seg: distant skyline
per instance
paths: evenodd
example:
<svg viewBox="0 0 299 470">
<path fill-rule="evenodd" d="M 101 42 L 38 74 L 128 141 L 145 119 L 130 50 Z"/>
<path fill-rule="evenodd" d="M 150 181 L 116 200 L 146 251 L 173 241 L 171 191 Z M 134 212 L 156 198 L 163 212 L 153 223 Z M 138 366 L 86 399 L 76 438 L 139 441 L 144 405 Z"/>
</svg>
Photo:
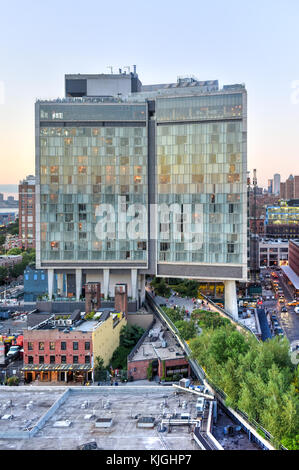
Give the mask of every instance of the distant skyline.
<svg viewBox="0 0 299 470">
<path fill-rule="evenodd" d="M 16 184 L 29 174 L 34 174 L 34 103 L 37 98 L 55 98 L 64 96 L 64 73 L 108 73 L 111 65 L 115 70 L 136 64 L 139 77 L 143 84 L 175 82 L 178 75 L 193 75 L 202 80 L 218 79 L 220 84 L 245 83 L 248 93 L 248 170 L 257 169 L 258 184 L 267 188 L 267 180 L 278 172 L 284 182 L 290 174 L 299 174 L 299 63 L 298 59 L 299 43 L 298 33 L 299 3 L 295 0 L 269 0 L 245 2 L 234 0 L 207 2 L 190 0 L 187 4 L 174 0 L 144 2 L 115 0 L 112 5 L 93 0 L 85 0 L 83 9 L 81 1 L 71 0 L 44 2 L 15 0 L 1 5 L 0 49 L 1 53 L 0 86 L 0 184 Z"/>
</svg>

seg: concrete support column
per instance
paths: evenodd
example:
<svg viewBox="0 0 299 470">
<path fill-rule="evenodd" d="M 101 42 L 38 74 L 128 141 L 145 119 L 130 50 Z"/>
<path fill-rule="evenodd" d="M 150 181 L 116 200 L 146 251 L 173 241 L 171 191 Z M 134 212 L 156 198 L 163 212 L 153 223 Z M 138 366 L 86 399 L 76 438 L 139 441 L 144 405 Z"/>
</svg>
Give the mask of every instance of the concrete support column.
<svg viewBox="0 0 299 470">
<path fill-rule="evenodd" d="M 109 295 L 109 286 L 110 274 L 110 270 L 108 269 L 104 269 L 103 272 L 103 290 L 104 298 L 107 299 Z"/>
<path fill-rule="evenodd" d="M 145 275 L 140 275 L 140 287 L 139 285 L 140 291 L 140 307 L 145 301 Z"/>
<path fill-rule="evenodd" d="M 51 302 L 53 294 L 54 280 L 54 269 L 48 269 L 47 273 L 48 277 L 48 291 L 49 299 Z"/>
<path fill-rule="evenodd" d="M 137 300 L 138 296 L 137 287 L 137 269 L 132 269 L 131 272 L 131 292 L 132 300 Z"/>
<path fill-rule="evenodd" d="M 78 301 L 80 300 L 80 296 L 82 291 L 82 269 L 76 269 L 76 300 Z"/>
<path fill-rule="evenodd" d="M 58 294 L 61 296 L 63 296 L 63 273 L 58 273 L 57 276 L 57 286 Z"/>
<path fill-rule="evenodd" d="M 233 280 L 227 280 L 229 281 L 224 281 L 225 293 L 225 304 L 224 306 L 226 311 L 232 315 L 237 321 L 238 319 L 238 308 L 237 301 L 236 286 L 236 282 Z"/>
</svg>

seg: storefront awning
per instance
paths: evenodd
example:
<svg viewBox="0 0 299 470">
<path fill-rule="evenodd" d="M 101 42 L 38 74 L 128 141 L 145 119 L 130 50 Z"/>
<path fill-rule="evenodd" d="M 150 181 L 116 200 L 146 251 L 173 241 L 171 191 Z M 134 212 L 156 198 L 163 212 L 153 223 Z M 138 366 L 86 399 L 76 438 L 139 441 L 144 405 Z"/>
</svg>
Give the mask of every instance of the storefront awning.
<svg viewBox="0 0 299 470">
<path fill-rule="evenodd" d="M 91 371 L 92 369 L 91 365 L 87 364 L 37 364 L 39 365 L 31 364 L 27 364 L 23 366 L 22 371 Z"/>
<path fill-rule="evenodd" d="M 291 266 L 281 266 L 281 268 L 285 274 L 288 278 L 295 288 L 295 289 L 299 290 L 299 276 L 289 267 Z"/>
</svg>

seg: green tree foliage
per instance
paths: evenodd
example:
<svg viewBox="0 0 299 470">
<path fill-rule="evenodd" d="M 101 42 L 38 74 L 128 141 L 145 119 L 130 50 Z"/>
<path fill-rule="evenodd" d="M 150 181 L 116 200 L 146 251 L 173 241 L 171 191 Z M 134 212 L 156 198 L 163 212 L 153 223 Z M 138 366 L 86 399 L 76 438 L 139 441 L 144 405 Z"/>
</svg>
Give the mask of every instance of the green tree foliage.
<svg viewBox="0 0 299 470">
<path fill-rule="evenodd" d="M 106 380 L 107 376 L 107 371 L 105 367 L 104 366 L 104 361 L 102 357 L 98 356 L 95 358 L 94 369 L 94 377 L 96 381 L 102 381 Z"/>
<path fill-rule="evenodd" d="M 185 320 L 180 320 L 174 323 L 179 332 L 182 339 L 187 340 L 196 337 L 197 333 L 197 330 L 195 322 L 191 320 L 190 322 L 184 321 Z"/>
<path fill-rule="evenodd" d="M 273 435 L 276 441 L 281 442 L 287 447 L 294 448 L 298 445 L 299 425 L 299 402 L 298 385 L 299 371 L 291 362 L 289 354 L 289 344 L 286 338 L 275 337 L 265 342 L 257 342 L 252 335 L 241 333 L 232 325 L 217 323 L 219 319 L 215 322 L 215 317 L 208 318 L 206 312 L 202 318 L 199 314 L 199 325 L 204 325 L 202 335 L 191 340 L 190 347 L 194 358 L 203 366 L 213 383 L 223 390 L 227 394 L 226 404 L 235 408 L 238 408 L 247 414 L 249 418 L 256 421 Z"/>
<path fill-rule="evenodd" d="M 221 316 L 220 315 L 219 313 L 215 312 L 208 311 L 201 309 L 194 309 L 192 313 L 191 312 L 191 317 L 193 320 L 197 320 L 200 327 L 203 328 L 218 328 L 221 326 L 227 325 L 230 326 L 231 324 L 230 320 L 227 319 Z"/>
<path fill-rule="evenodd" d="M 197 298 L 198 296 L 198 289 L 199 283 L 193 280 L 189 280 L 187 279 L 180 282 L 181 283 L 173 284 L 172 282 L 172 287 L 174 291 L 175 291 L 182 297 L 186 297 Z"/>
<path fill-rule="evenodd" d="M 18 255 L 22 253 L 22 250 L 19 248 L 18 248 L 14 247 L 16 248 L 11 248 L 8 252 L 7 250 L 7 255 Z"/>
<path fill-rule="evenodd" d="M 5 283 L 6 279 L 6 278 L 9 274 L 8 268 L 4 267 L 5 266 L 0 266 L 0 283 L 1 285 Z"/>
<path fill-rule="evenodd" d="M 135 345 L 138 341 L 145 331 L 143 328 L 137 325 L 130 325 L 126 324 L 122 329 L 120 333 L 120 345 L 131 350 Z"/>
<path fill-rule="evenodd" d="M 114 352 L 110 361 L 113 369 L 117 368 L 118 369 L 123 369 L 121 370 L 127 369 L 127 357 L 131 350 L 123 346 L 119 346 Z"/>
<path fill-rule="evenodd" d="M 27 250 L 29 251 L 22 252 L 22 260 L 21 262 L 16 264 L 11 268 L 10 269 L 10 275 L 15 278 L 21 275 L 23 275 L 25 268 L 29 265 L 35 265 L 35 250 Z"/>
<path fill-rule="evenodd" d="M 156 295 L 157 295 L 168 298 L 171 294 L 171 289 L 168 287 L 164 278 L 160 278 L 156 277 L 152 280 L 151 285 L 155 290 Z"/>
<path fill-rule="evenodd" d="M 145 330 L 141 327 L 137 325 L 128 325 L 128 324 L 121 328 L 120 337 L 120 344 L 118 348 L 114 352 L 111 359 L 111 364 L 113 368 L 122 369 L 127 369 L 127 357 L 131 351 L 143 334 Z"/>
<path fill-rule="evenodd" d="M 168 307 L 164 307 L 162 308 L 164 312 L 169 318 L 173 323 L 180 321 L 182 321 L 184 318 L 185 313 L 183 309 L 177 308 Z"/>
</svg>

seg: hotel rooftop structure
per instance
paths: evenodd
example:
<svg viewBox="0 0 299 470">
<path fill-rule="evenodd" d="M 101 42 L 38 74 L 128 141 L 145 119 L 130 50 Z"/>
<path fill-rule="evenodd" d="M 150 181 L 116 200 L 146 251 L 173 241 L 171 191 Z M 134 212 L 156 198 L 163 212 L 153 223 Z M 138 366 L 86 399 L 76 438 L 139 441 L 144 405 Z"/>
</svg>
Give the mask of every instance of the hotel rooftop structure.
<svg viewBox="0 0 299 470">
<path fill-rule="evenodd" d="M 84 283 L 95 281 L 100 282 L 105 297 L 114 296 L 114 285 L 119 282 L 128 284 L 128 296 L 142 303 L 145 293 L 145 276 L 149 274 L 165 277 L 176 277 L 225 282 L 226 308 L 235 315 L 237 311 L 235 281 L 247 281 L 247 93 L 244 84 L 227 85 L 220 89 L 217 80 L 199 81 L 192 77 L 182 77 L 173 83 L 143 86 L 134 68 L 134 72 L 111 74 L 87 75 L 65 75 L 65 97 L 57 100 L 37 100 L 35 110 L 36 150 L 36 233 L 37 267 L 48 270 L 49 296 L 51 300 L 54 275 L 67 275 L 66 289 L 79 299 Z"/>
</svg>

